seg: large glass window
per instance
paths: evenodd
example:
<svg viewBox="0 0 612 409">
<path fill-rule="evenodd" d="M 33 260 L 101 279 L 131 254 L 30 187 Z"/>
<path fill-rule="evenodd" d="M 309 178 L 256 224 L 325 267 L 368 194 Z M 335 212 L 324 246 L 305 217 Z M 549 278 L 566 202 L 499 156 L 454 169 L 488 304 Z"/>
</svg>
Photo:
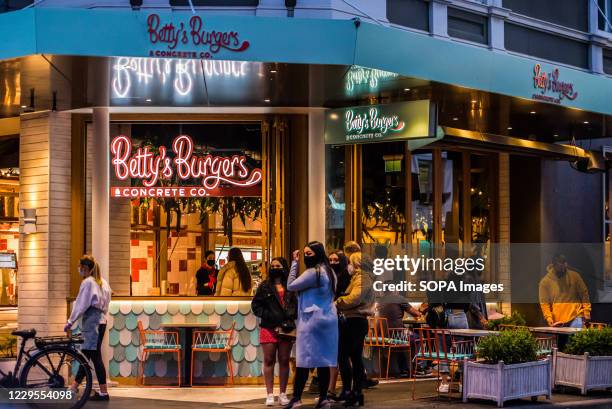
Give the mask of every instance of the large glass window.
<svg viewBox="0 0 612 409">
<path fill-rule="evenodd" d="M 326 150 L 326 246 L 331 249 L 342 248 L 345 238 L 346 193 L 345 185 L 346 177 L 345 172 L 346 148 L 343 146 L 337 146 L 327 145 Z"/>
</svg>

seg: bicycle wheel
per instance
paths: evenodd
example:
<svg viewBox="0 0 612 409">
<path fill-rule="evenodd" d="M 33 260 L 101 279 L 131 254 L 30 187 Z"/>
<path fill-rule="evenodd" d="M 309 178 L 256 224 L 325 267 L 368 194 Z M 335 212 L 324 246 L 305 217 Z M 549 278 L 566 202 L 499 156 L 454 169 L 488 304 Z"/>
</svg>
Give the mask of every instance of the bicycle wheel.
<svg viewBox="0 0 612 409">
<path fill-rule="evenodd" d="M 92 389 L 93 381 L 91 370 L 85 357 L 74 349 L 65 347 L 54 347 L 40 350 L 27 361 L 20 375 L 20 386 L 24 388 L 48 392 L 58 392 L 71 386 L 80 368 L 82 368 L 84 377 L 75 399 L 69 400 L 55 400 L 47 402 L 41 401 L 36 402 L 33 406 L 43 409 L 79 409 L 83 407 L 89 398 Z"/>
</svg>

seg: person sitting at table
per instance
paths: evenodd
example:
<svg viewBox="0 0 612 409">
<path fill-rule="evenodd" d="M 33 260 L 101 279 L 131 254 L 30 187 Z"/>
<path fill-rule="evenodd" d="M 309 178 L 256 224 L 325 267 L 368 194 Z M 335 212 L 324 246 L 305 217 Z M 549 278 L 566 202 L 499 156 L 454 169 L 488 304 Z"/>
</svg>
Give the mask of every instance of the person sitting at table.
<svg viewBox="0 0 612 409">
<path fill-rule="evenodd" d="M 590 320 L 591 307 L 588 289 L 581 277 L 579 273 L 568 268 L 568 264 L 564 255 L 557 254 L 552 257 L 551 262 L 546 268 L 546 274 L 541 280 L 539 284 L 539 301 L 544 318 L 549 326 L 555 327 L 562 326 L 567 327 L 582 328 L 584 324 Z"/>
<path fill-rule="evenodd" d="M 205 253 L 205 261 L 196 273 L 196 282 L 197 280 L 196 291 L 198 296 L 210 296 L 215 294 L 215 290 L 217 279 L 217 275 L 218 271 L 215 264 L 215 252 L 208 249 Z"/>
<path fill-rule="evenodd" d="M 411 306 L 407 299 L 400 294 L 399 291 L 393 291 L 385 294 L 378 304 L 378 315 L 386 320 L 388 327 L 385 331 L 388 332 L 388 328 L 404 328 L 403 318 L 405 312 L 416 319 L 421 319 L 422 315 L 420 311 Z M 408 355 L 403 351 L 399 351 L 396 355 L 396 360 L 398 367 L 400 377 L 410 377 L 410 368 L 408 360 Z M 411 343 L 414 349 L 414 336 L 411 334 Z M 394 281 L 388 281 L 392 283 Z"/>
<path fill-rule="evenodd" d="M 252 295 L 253 284 L 251 274 L 240 249 L 233 246 L 228 253 L 228 261 L 224 267 L 219 271 L 217 279 L 218 280 L 215 295 L 218 296 L 248 296 Z"/>
<path fill-rule="evenodd" d="M 267 280 L 262 282 L 259 286 L 252 301 L 252 308 L 254 315 L 260 318 L 260 344 L 264 353 L 263 372 L 267 391 L 266 406 L 273 406 L 275 401 L 273 392 L 274 378 L 274 367 L 278 354 L 280 388 L 279 403 L 284 406 L 289 403 L 286 393 L 289 375 L 289 360 L 295 336 L 295 321 L 297 317 L 297 299 L 295 293 L 286 290 L 289 269 L 287 261 L 281 257 L 276 257 L 271 261 L 267 276 Z"/>
</svg>

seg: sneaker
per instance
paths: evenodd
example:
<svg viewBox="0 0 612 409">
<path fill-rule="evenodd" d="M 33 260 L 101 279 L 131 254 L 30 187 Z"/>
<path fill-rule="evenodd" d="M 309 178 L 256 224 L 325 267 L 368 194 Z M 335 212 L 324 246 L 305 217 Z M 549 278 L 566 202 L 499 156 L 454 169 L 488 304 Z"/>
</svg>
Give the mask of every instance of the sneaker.
<svg viewBox="0 0 612 409">
<path fill-rule="evenodd" d="M 101 394 L 97 392 L 95 392 L 94 395 L 89 398 L 89 401 L 109 401 L 110 399 L 110 398 L 109 394 Z"/>
<path fill-rule="evenodd" d="M 290 400 L 287 396 L 286 393 L 281 393 L 279 396 L 279 404 L 283 406 L 289 404 Z"/>
<path fill-rule="evenodd" d="M 399 377 L 402 378 L 410 378 L 410 375 L 409 371 L 402 371 L 399 373 Z"/>
<path fill-rule="evenodd" d="M 427 369 L 417 369 L 415 376 L 418 378 L 431 377 L 433 376 L 432 371 L 430 368 L 425 368 Z"/>
<path fill-rule="evenodd" d="M 268 406 L 273 406 L 275 403 L 275 399 L 273 394 L 268 394 L 266 398 L 265 405 Z"/>
<path fill-rule="evenodd" d="M 447 383 L 441 383 L 438 388 L 438 392 L 441 393 L 449 393 L 449 384 Z"/>
</svg>

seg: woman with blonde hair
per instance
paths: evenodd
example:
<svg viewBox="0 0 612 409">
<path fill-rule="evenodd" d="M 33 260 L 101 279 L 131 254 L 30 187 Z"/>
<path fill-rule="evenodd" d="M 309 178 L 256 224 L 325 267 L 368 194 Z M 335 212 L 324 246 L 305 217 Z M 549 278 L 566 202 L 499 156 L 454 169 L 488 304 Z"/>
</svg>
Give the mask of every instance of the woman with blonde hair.
<svg viewBox="0 0 612 409">
<path fill-rule="evenodd" d="M 80 275 L 83 279 L 80 286 L 78 295 L 74 303 L 71 315 L 64 328 L 65 333 L 69 331 L 77 320 L 81 318 L 81 326 L 84 342 L 81 348 L 84 355 L 93 363 L 100 390 L 89 400 L 98 401 L 108 401 L 109 397 L 106 379 L 106 370 L 102 360 L 101 347 L 106 328 L 106 318 L 111 296 L 111 289 L 107 282 L 101 277 L 99 265 L 92 256 L 85 255 L 80 259 L 78 270 Z M 80 369 L 71 387 L 73 391 L 77 390 L 79 385 L 85 376 L 84 371 Z"/>
</svg>

